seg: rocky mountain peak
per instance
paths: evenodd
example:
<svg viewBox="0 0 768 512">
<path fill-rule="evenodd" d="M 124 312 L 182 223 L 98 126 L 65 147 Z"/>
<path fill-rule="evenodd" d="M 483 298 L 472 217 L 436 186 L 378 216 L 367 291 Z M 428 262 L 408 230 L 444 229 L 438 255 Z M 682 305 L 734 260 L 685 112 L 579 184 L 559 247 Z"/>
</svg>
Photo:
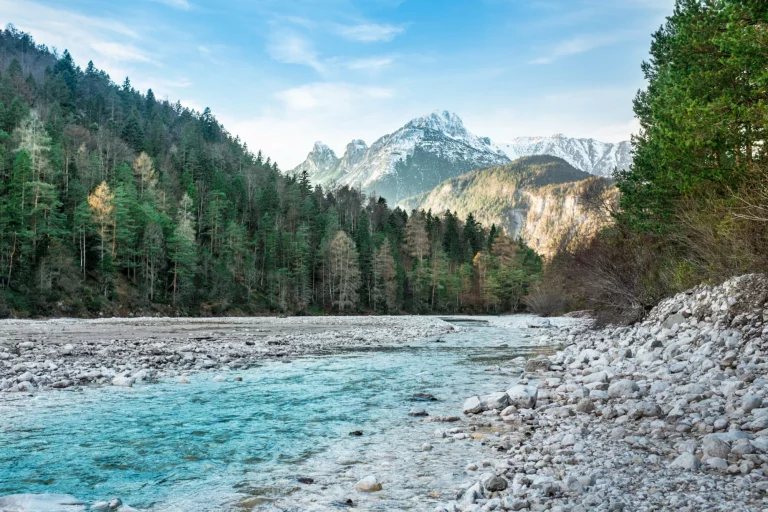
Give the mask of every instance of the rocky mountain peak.
<svg viewBox="0 0 768 512">
<path fill-rule="evenodd" d="M 467 137 L 468 133 L 461 118 L 456 114 L 446 110 L 441 111 L 435 111 L 429 114 L 421 116 L 412 120 L 406 124 L 406 128 L 427 129 L 443 133 L 452 137 L 459 138 Z"/>
</svg>

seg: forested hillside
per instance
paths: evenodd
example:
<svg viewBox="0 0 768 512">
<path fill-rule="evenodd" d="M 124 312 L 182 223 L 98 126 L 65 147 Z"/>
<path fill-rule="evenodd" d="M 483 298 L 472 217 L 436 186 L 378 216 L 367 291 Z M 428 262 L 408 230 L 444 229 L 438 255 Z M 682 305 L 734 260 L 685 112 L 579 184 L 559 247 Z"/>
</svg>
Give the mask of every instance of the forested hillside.
<svg viewBox="0 0 768 512">
<path fill-rule="evenodd" d="M 635 97 L 634 110 L 642 128 L 635 140 L 632 167 L 615 175 L 620 193 L 618 208 L 613 212 L 616 223 L 579 248 L 559 255 L 548 268 L 547 278 L 529 303 L 536 304 L 540 311 L 556 310 L 565 302 L 576 308 L 588 307 L 599 310 L 607 320 L 632 321 L 642 317 L 661 298 L 703 282 L 715 284 L 735 275 L 768 271 L 768 51 L 768 3 L 733 0 L 677 0 L 674 12 L 653 36 L 649 60 L 641 66 L 649 85 Z"/>
<path fill-rule="evenodd" d="M 119 86 L 90 62 L 81 70 L 66 50 L 60 56 L 9 25 L 0 38 L 0 315 L 207 314 L 363 312 L 500 311 L 514 310 L 541 268 L 539 256 L 523 245 L 479 225 L 470 215 L 464 222 L 451 214 L 409 213 L 389 207 L 384 198 L 368 197 L 353 189 L 324 190 L 310 183 L 307 175 L 285 176 L 269 158 L 254 152 L 220 125 L 209 109 L 199 113 L 134 89 L 127 77 Z"/>
<path fill-rule="evenodd" d="M 509 234 L 520 237 L 539 254 L 546 257 L 581 240 L 590 239 L 611 217 L 591 208 L 594 201 L 615 202 L 616 192 L 612 182 L 576 169 L 561 158 L 545 155 L 521 157 L 508 165 L 479 169 L 448 179 L 429 192 L 407 199 L 401 203 L 404 207 L 434 210 L 448 209 L 462 216 L 471 212 L 480 223 L 502 227 Z"/>
</svg>

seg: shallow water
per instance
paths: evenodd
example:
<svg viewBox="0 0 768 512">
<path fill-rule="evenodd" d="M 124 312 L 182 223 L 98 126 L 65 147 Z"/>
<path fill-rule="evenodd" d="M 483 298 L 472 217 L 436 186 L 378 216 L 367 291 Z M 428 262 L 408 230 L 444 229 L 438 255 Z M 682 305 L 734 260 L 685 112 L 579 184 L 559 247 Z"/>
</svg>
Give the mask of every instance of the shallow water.
<svg viewBox="0 0 768 512">
<path fill-rule="evenodd" d="M 462 468 L 481 453 L 475 441 L 439 442 L 433 431 L 457 426 L 450 423 L 426 423 L 406 415 L 411 407 L 422 406 L 432 415 L 459 415 L 462 401 L 471 394 L 507 389 L 513 381 L 512 374 L 486 370 L 494 366 L 511 368 L 510 359 L 535 351 L 524 337 L 527 329 L 509 329 L 462 322 L 459 332 L 442 336 L 442 344 L 427 340 L 402 346 L 270 362 L 244 371 L 191 375 L 187 386 L 172 380 L 126 388 L 107 387 L 37 394 L 33 399 L 0 404 L 0 495 L 16 493 L 68 493 L 88 502 L 118 496 L 134 507 L 161 511 L 218 510 L 326 510 L 340 508 L 350 498 L 360 510 L 427 510 L 440 496 L 468 478 Z M 383 483 L 384 491 L 367 495 L 353 490 L 355 481 L 372 473 Z M 413 402 L 410 395 L 426 391 L 440 399 L 434 402 Z M 435 445 L 431 452 L 420 450 L 425 440 Z M 296 477 L 311 477 L 315 483 L 300 484 Z M 226 375 L 228 382 L 213 382 L 213 375 Z M 348 435 L 361 429 L 363 436 Z"/>
</svg>

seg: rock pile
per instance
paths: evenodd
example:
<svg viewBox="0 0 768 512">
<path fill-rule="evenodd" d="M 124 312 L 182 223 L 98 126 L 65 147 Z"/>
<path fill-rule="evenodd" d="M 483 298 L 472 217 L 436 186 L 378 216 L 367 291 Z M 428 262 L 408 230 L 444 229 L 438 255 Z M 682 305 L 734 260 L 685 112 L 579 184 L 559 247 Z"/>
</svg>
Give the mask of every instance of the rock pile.
<svg viewBox="0 0 768 512">
<path fill-rule="evenodd" d="M 458 491 L 456 500 L 439 505 L 434 511 L 544 510 L 578 512 L 594 511 L 636 511 L 764 510 L 768 506 L 768 276 L 746 275 L 717 286 L 701 286 L 661 302 L 641 324 L 595 330 L 585 324 L 549 330 L 551 344 L 568 347 L 547 359 L 530 360 L 522 381 L 505 392 L 470 398 L 464 404 L 469 430 L 480 434 L 495 455 L 493 463 L 470 464 L 467 471 L 473 476 L 480 466 L 483 472 Z"/>
</svg>

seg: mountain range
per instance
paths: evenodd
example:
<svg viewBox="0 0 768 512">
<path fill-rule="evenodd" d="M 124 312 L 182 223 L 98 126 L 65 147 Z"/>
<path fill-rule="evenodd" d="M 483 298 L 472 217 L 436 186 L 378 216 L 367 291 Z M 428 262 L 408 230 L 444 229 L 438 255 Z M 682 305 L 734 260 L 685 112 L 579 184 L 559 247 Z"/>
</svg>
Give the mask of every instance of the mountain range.
<svg viewBox="0 0 768 512">
<path fill-rule="evenodd" d="M 553 254 L 561 244 L 593 234 L 608 220 L 587 206 L 582 197 L 588 193 L 607 201 L 617 197 L 610 178 L 615 168 L 626 169 L 631 162 L 630 142 L 607 143 L 591 139 L 570 138 L 560 134 L 549 137 L 520 137 L 499 145 L 493 143 L 489 138 L 476 136 L 467 130 L 458 115 L 447 111 L 438 111 L 412 120 L 397 130 L 378 139 L 369 147 L 361 140 L 352 140 L 340 159 L 325 143 L 317 142 L 303 163 L 294 169 L 294 173 L 307 172 L 314 183 L 325 185 L 349 185 L 379 195 L 409 211 L 413 209 L 430 210 L 437 213 L 449 210 L 464 218 L 471 212 L 483 225 L 495 224 L 509 234 L 522 237 L 539 253 L 546 256 Z"/>
<path fill-rule="evenodd" d="M 340 185 L 358 186 L 369 192 L 374 192 L 395 203 L 411 195 L 428 190 L 446 179 L 473 169 L 508 163 L 510 158 L 486 137 L 479 137 L 469 132 L 456 114 L 446 111 L 430 113 L 412 120 L 397 130 L 378 139 L 368 148 L 363 141 L 356 140 L 347 145 L 344 155 L 340 158 L 325 144 L 317 141 L 305 161 L 293 170 L 294 174 L 306 170 L 314 183 L 327 184 L 334 182 Z"/>
<path fill-rule="evenodd" d="M 536 155 L 549 155 L 559 157 L 581 171 L 598 176 L 609 177 L 615 168 L 626 169 L 631 161 L 631 147 L 629 142 L 607 143 L 591 139 L 570 138 L 560 134 L 549 137 L 519 137 L 508 142 L 496 145 L 487 137 L 476 136 L 467 130 L 459 116 L 449 111 L 436 111 L 412 120 L 397 130 L 378 139 L 369 147 L 361 140 L 354 140 L 348 144 L 342 157 L 338 157 L 333 150 L 321 142 L 316 143 L 304 162 L 291 171 L 298 174 L 306 170 L 314 183 L 325 185 L 333 183 L 358 187 L 385 197 L 392 202 L 398 202 L 410 196 L 430 190 L 444 180 L 475 169 L 506 164 L 520 157 Z"/>
</svg>

